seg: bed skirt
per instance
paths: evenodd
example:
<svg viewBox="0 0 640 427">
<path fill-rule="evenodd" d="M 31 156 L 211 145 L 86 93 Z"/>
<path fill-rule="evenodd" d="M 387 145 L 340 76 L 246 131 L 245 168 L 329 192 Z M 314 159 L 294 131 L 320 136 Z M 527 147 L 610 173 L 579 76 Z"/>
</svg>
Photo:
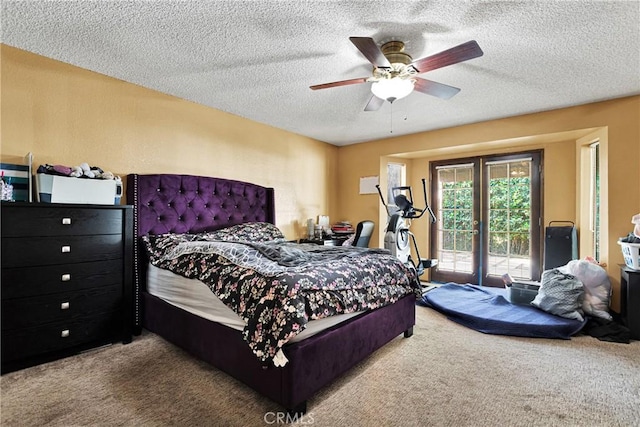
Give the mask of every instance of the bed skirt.
<svg viewBox="0 0 640 427">
<path fill-rule="evenodd" d="M 145 292 L 143 296 L 143 326 L 198 358 L 207 362 L 235 378 L 294 413 L 305 413 L 307 400 L 320 389 L 340 376 L 369 355 L 402 333 L 407 337 L 411 336 L 415 320 L 415 296 L 410 294 L 393 304 L 360 315 L 302 341 L 286 345 L 283 350 L 289 361 L 285 367 L 264 366 L 255 356 L 241 337 L 241 332 L 194 315 Z"/>
</svg>

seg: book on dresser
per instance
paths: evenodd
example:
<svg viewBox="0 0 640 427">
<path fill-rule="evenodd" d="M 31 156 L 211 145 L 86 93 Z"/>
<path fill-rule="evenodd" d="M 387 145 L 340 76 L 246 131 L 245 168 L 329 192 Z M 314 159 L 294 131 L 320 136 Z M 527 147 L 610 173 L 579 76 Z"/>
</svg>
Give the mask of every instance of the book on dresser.
<svg viewBox="0 0 640 427">
<path fill-rule="evenodd" d="M 132 297 L 133 275 L 133 208 L 126 206 L 3 202 L 0 207 L 1 225 L 1 366 L 4 373 L 75 354 L 95 347 L 117 342 L 128 343 L 132 340 L 133 310 Z"/>
</svg>

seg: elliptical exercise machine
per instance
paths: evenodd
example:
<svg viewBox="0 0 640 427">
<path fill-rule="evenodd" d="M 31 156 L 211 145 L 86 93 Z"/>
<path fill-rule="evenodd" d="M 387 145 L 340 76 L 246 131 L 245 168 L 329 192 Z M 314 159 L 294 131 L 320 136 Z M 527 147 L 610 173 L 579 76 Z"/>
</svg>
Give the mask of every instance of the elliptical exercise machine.
<svg viewBox="0 0 640 427">
<path fill-rule="evenodd" d="M 427 203 L 426 186 L 426 181 L 423 177 L 422 182 L 425 205 L 425 209 L 414 208 L 412 191 L 410 186 L 393 187 L 391 190 L 395 205 L 387 205 L 379 185 L 376 185 L 380 198 L 388 214 L 388 221 L 385 229 L 384 248 L 410 268 L 415 271 L 418 277 L 422 275 L 425 269 L 437 265 L 437 259 L 425 259 L 421 258 L 419 252 L 415 236 L 409 229 L 412 220 L 421 218 L 425 213 L 429 213 L 432 224 L 436 222 L 436 217 L 432 210 Z M 411 256 L 410 240 L 412 242 L 418 261 L 414 261 Z"/>
</svg>

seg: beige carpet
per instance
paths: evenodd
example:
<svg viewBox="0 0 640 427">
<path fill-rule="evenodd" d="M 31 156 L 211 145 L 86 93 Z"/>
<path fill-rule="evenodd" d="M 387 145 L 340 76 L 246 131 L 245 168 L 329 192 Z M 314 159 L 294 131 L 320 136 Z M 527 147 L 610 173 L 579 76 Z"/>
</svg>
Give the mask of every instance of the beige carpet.
<svg viewBox="0 0 640 427">
<path fill-rule="evenodd" d="M 352 370 L 344 377 L 322 390 L 309 402 L 307 415 L 297 425 L 332 426 L 640 426 L 640 342 L 621 344 L 602 342 L 587 336 L 579 336 L 569 341 L 519 338 L 487 335 L 460 326 L 428 308 L 417 307 L 417 324 L 412 338 L 399 337 Z M 281 425 L 277 418 L 282 409 L 226 375 L 196 360 L 154 335 L 147 332 L 128 345 L 116 345 L 77 356 L 1 376 L 1 425 L 6 426 L 248 426 Z"/>
</svg>

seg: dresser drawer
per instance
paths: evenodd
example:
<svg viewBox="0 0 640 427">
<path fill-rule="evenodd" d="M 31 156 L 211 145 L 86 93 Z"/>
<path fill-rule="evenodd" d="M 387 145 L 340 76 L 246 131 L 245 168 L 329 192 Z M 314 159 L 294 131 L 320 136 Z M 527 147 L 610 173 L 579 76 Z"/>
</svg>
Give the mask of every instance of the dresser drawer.
<svg viewBox="0 0 640 427">
<path fill-rule="evenodd" d="M 3 299 L 1 305 L 1 329 L 5 330 L 30 327 L 53 322 L 68 321 L 101 313 L 119 310 L 122 306 L 122 284 L 56 294 L 25 298 Z"/>
<path fill-rule="evenodd" d="M 104 234 L 121 234 L 123 229 L 123 212 L 119 209 L 105 209 L 70 207 L 63 206 L 41 207 L 3 205 L 1 222 L 3 237 L 34 236 L 58 236 Z"/>
<path fill-rule="evenodd" d="M 123 255 L 123 239 L 121 234 L 115 235 L 77 236 L 43 237 L 37 237 L 23 238 L 2 236 L 2 268 L 62 264 L 95 261 L 111 259 L 121 259 Z"/>
<path fill-rule="evenodd" d="M 1 351 L 3 364 L 8 364 L 17 360 L 34 356 L 42 356 L 51 352 L 69 349 L 89 343 L 103 344 L 107 342 L 115 341 L 122 338 L 122 315 L 118 312 L 112 312 L 86 318 L 80 318 L 65 322 L 51 323 L 37 327 L 31 328 L 2 331 L 2 347 Z"/>
<path fill-rule="evenodd" d="M 39 295 L 43 295 L 99 287 L 107 285 L 120 284 L 124 281 L 122 260 L 112 260 L 47 266 L 29 267 L 2 268 L 0 291 L 3 299 L 9 299 Z"/>
</svg>

